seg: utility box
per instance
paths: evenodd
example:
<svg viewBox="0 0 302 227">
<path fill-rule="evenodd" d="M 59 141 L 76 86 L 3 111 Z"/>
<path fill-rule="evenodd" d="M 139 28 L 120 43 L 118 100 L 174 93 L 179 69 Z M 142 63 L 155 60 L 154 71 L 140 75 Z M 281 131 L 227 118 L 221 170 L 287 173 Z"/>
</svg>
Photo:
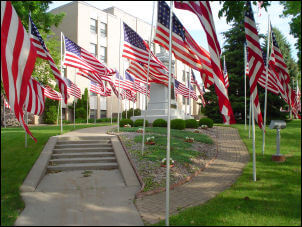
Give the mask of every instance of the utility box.
<svg viewBox="0 0 302 227">
<path fill-rule="evenodd" d="M 276 139 L 277 149 L 276 154 L 272 156 L 272 160 L 275 161 L 280 162 L 284 162 L 285 160 L 285 156 L 281 154 L 280 153 L 280 130 L 286 128 L 286 122 L 281 120 L 272 120 L 269 126 L 270 129 L 275 129 L 277 130 L 277 134 Z"/>
</svg>

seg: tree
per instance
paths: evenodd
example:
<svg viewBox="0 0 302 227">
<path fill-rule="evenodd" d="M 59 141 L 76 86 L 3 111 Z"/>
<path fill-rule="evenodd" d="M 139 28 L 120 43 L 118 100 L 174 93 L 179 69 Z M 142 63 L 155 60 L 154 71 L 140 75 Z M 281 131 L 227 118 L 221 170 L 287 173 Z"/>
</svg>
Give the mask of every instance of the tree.
<svg viewBox="0 0 302 227">
<path fill-rule="evenodd" d="M 47 33 L 49 33 L 51 28 L 53 25 L 57 27 L 61 22 L 65 14 L 64 13 L 56 14 L 56 15 L 45 11 L 47 11 L 49 7 L 49 6 L 52 2 L 53 1 L 13 1 L 11 2 L 22 22 L 24 27 L 28 29 L 29 12 L 31 12 L 31 15 L 32 19 L 39 30 L 40 32 L 43 31 Z"/>
<path fill-rule="evenodd" d="M 290 27 L 290 34 L 292 34 L 296 39 L 297 37 L 298 41 L 295 45 L 298 50 L 298 65 L 300 68 L 301 71 L 301 1 L 280 1 L 280 3 L 284 6 L 283 15 L 279 16 L 281 17 L 285 17 L 292 16 L 291 22 L 289 23 Z"/>
</svg>

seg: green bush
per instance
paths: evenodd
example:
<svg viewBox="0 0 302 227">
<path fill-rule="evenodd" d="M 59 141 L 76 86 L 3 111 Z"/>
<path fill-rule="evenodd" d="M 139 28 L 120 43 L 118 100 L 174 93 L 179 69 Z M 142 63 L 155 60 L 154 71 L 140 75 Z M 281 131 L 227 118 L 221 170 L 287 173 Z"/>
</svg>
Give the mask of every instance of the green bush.
<svg viewBox="0 0 302 227">
<path fill-rule="evenodd" d="M 138 119 L 134 122 L 134 126 L 136 127 L 143 126 L 144 120 L 145 119 Z M 148 123 L 148 119 L 147 121 L 146 119 L 145 126 L 148 127 L 149 121 Z"/>
<path fill-rule="evenodd" d="M 185 122 L 185 127 L 188 128 L 197 128 L 198 126 L 198 124 L 196 120 L 194 119 L 186 119 Z"/>
<path fill-rule="evenodd" d="M 167 127 L 167 121 L 163 119 L 157 119 L 152 123 L 152 127 Z"/>
<path fill-rule="evenodd" d="M 55 124 L 57 120 L 57 107 L 55 106 L 49 106 L 47 111 L 44 111 L 44 123 L 49 124 Z"/>
<path fill-rule="evenodd" d="M 76 118 L 75 121 L 75 123 L 87 123 L 87 119 L 81 118 Z"/>
<path fill-rule="evenodd" d="M 133 128 L 133 121 L 130 119 L 121 119 L 119 125 L 120 123 L 120 127 L 122 127 L 127 124 L 130 124 Z"/>
<path fill-rule="evenodd" d="M 182 130 L 185 129 L 185 121 L 181 119 L 175 119 L 171 120 L 171 128 L 174 129 Z"/>
<path fill-rule="evenodd" d="M 202 125 L 206 125 L 210 128 L 214 127 L 213 126 L 213 120 L 209 118 L 203 118 L 199 120 L 199 125 L 201 126 Z"/>
<path fill-rule="evenodd" d="M 133 115 L 133 108 L 130 108 L 127 112 L 127 119 L 130 119 Z M 134 109 L 134 116 L 138 116 L 141 115 L 141 110 L 139 109 Z M 122 118 L 126 118 L 126 111 L 125 109 L 122 113 Z"/>
<path fill-rule="evenodd" d="M 72 122 L 67 120 L 63 120 L 63 124 L 70 124 L 74 122 Z"/>
<path fill-rule="evenodd" d="M 76 108 L 75 113 L 76 118 L 80 118 L 85 119 L 87 118 L 87 110 L 85 108 L 81 107 L 82 108 Z M 87 120 L 86 121 L 87 123 Z"/>
</svg>

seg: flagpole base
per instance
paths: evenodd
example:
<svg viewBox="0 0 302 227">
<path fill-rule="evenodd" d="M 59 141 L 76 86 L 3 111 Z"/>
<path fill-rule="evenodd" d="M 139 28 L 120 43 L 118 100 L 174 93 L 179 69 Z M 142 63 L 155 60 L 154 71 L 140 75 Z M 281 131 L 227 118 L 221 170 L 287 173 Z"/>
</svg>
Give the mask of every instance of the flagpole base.
<svg viewBox="0 0 302 227">
<path fill-rule="evenodd" d="M 286 158 L 284 155 L 278 154 L 280 155 L 272 155 L 272 161 L 277 162 L 283 162 L 287 159 Z"/>
</svg>

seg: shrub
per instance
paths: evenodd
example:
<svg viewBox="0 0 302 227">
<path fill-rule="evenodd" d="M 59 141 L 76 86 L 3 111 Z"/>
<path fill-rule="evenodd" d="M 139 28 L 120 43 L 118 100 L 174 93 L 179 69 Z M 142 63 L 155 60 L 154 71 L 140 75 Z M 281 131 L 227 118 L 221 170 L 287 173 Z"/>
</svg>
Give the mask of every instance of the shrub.
<svg viewBox="0 0 302 227">
<path fill-rule="evenodd" d="M 197 128 L 198 126 L 198 124 L 196 120 L 194 119 L 186 119 L 185 122 L 185 127 L 188 128 Z"/>
<path fill-rule="evenodd" d="M 77 119 L 78 116 L 78 118 L 85 119 L 87 116 L 87 110 L 82 107 L 80 108 L 77 109 L 76 107 L 75 113 L 76 111 L 75 115 Z M 87 123 L 87 120 L 86 121 Z"/>
<path fill-rule="evenodd" d="M 87 119 L 81 118 L 76 118 L 75 121 L 77 123 L 87 123 Z"/>
<path fill-rule="evenodd" d="M 70 124 L 74 122 L 72 122 L 67 120 L 63 120 L 63 124 Z"/>
<path fill-rule="evenodd" d="M 199 120 L 199 125 L 201 126 L 202 125 L 206 125 L 210 128 L 214 127 L 213 126 L 213 120 L 209 118 L 203 118 Z"/>
<path fill-rule="evenodd" d="M 47 111 L 44 111 L 44 122 L 47 124 L 52 124 L 56 123 L 57 119 L 57 107 L 55 106 L 49 106 Z"/>
<path fill-rule="evenodd" d="M 143 126 L 144 120 L 145 119 L 138 119 L 134 122 L 134 126 L 136 127 Z M 148 127 L 148 122 L 146 119 L 145 126 Z"/>
<path fill-rule="evenodd" d="M 120 127 L 122 127 L 127 124 L 131 125 L 133 128 L 133 121 L 130 119 L 121 119 L 119 125 L 120 123 Z"/>
<path fill-rule="evenodd" d="M 167 121 L 163 119 L 157 119 L 152 123 L 152 127 L 167 127 Z"/>
<path fill-rule="evenodd" d="M 181 119 L 175 119 L 171 120 L 171 128 L 174 129 L 182 130 L 185 129 L 185 121 Z"/>
</svg>

